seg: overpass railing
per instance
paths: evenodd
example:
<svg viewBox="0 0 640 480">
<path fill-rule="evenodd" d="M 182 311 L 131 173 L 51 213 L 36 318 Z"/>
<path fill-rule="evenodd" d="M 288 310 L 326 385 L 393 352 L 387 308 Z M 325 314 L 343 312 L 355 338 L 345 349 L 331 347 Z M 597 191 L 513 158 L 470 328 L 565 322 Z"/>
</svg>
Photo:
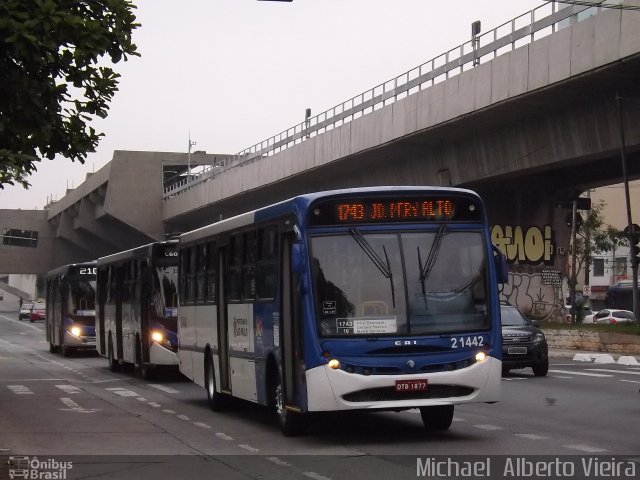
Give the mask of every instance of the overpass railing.
<svg viewBox="0 0 640 480">
<path fill-rule="evenodd" d="M 388 105 L 494 58 L 596 14 L 606 7 L 592 4 L 603 4 L 605 0 L 597 0 L 592 2 L 577 2 L 563 3 L 550 1 L 462 44 L 390 80 L 376 86 L 296 125 L 239 152 L 222 168 L 215 166 L 206 167 L 163 189 L 165 200 L 203 183 L 226 170 L 266 156 L 272 156 L 292 146 L 333 129 Z"/>
</svg>

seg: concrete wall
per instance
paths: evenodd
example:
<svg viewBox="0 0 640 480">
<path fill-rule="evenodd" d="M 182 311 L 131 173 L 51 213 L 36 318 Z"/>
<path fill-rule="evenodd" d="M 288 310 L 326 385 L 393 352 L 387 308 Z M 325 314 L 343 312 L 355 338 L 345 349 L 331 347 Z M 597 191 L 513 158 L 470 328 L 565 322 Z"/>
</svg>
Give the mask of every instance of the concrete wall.
<svg viewBox="0 0 640 480">
<path fill-rule="evenodd" d="M 615 333 L 601 333 L 588 331 L 570 330 L 544 330 L 550 348 L 560 349 L 583 350 L 597 352 L 604 352 L 634 355 L 640 355 L 640 337 L 635 335 L 626 335 Z"/>
</svg>

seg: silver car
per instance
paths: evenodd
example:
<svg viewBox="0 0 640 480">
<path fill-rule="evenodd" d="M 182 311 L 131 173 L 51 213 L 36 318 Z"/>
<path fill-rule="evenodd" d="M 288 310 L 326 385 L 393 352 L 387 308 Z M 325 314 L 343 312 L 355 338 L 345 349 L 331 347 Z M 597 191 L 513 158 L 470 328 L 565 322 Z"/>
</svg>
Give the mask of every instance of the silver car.
<svg viewBox="0 0 640 480">
<path fill-rule="evenodd" d="M 593 316 L 594 323 L 601 324 L 609 324 L 630 323 L 635 321 L 635 316 L 632 311 L 616 309 L 605 309 L 601 310 Z"/>
</svg>

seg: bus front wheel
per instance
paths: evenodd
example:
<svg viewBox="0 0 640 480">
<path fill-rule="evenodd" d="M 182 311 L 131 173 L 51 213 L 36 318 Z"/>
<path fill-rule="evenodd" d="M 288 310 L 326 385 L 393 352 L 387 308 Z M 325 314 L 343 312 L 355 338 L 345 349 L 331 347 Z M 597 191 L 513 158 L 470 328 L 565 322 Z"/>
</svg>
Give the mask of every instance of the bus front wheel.
<svg viewBox="0 0 640 480">
<path fill-rule="evenodd" d="M 425 428 L 430 431 L 444 431 L 449 429 L 453 421 L 454 407 L 453 405 L 439 405 L 441 406 L 420 407 L 420 412 Z"/>
<path fill-rule="evenodd" d="M 304 415 L 287 409 L 285 405 L 283 387 L 280 374 L 278 377 L 274 392 L 274 400 L 276 412 L 279 420 L 281 430 L 284 436 L 291 437 L 301 434 L 305 428 L 306 423 Z"/>
<path fill-rule="evenodd" d="M 207 353 L 205 360 L 205 386 L 209 408 L 213 411 L 220 411 L 223 407 L 224 399 L 222 394 L 216 391 L 215 382 L 215 374 L 213 362 L 211 355 L 211 353 Z"/>
</svg>

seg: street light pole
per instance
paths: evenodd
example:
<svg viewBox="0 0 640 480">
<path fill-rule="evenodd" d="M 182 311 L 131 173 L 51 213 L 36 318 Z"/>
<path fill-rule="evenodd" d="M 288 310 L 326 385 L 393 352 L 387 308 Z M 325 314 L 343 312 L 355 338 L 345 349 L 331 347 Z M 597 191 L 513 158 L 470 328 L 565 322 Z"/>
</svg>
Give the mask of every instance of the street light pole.
<svg viewBox="0 0 640 480">
<path fill-rule="evenodd" d="M 197 145 L 195 141 L 192 142 L 190 137 L 190 133 L 189 131 L 188 144 L 188 169 L 187 174 L 188 172 L 187 179 L 187 183 L 189 183 L 191 179 L 191 147 Z"/>
<path fill-rule="evenodd" d="M 626 160 L 625 142 L 621 102 L 621 98 L 616 91 L 616 101 L 618 114 L 622 170 L 626 205 L 628 238 L 631 247 L 630 251 L 635 252 L 633 244 L 635 240 L 635 227 L 632 220 L 632 216 Z M 632 306 L 636 321 L 640 321 L 640 315 L 638 287 L 638 262 L 632 252 L 631 264 L 632 272 L 632 297 L 633 301 Z"/>
</svg>

